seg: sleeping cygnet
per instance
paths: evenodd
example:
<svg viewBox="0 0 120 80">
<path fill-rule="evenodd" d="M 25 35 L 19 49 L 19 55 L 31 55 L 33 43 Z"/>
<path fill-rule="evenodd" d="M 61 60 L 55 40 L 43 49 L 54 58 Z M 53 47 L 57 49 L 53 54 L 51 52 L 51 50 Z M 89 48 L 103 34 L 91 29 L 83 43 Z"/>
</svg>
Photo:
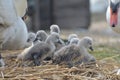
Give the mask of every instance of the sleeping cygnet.
<svg viewBox="0 0 120 80">
<path fill-rule="evenodd" d="M 36 37 L 36 34 L 32 32 L 30 32 L 29 31 L 28 36 L 27 42 L 25 47 L 30 47 L 28 46 L 34 45 L 34 41 Z"/>
<path fill-rule="evenodd" d="M 35 41 L 37 41 L 37 40 L 45 42 L 46 38 L 47 40 L 48 34 L 43 30 L 39 30 L 38 32 L 37 30 L 36 37 Z"/>
<path fill-rule="evenodd" d="M 53 25 L 50 26 L 50 31 L 51 35 L 53 33 L 58 33 L 60 36 L 60 29 L 58 25 L 53 24 Z M 56 51 L 63 47 L 64 45 L 65 47 L 65 44 L 63 40 L 61 39 L 60 38 L 60 43 L 55 43 L 56 48 L 55 52 Z M 62 43 L 62 44 L 61 45 L 61 43 Z"/>
<path fill-rule="evenodd" d="M 56 52 L 54 54 L 53 59 L 53 63 L 58 64 L 64 64 L 69 66 L 67 67 L 77 66 L 81 64 L 82 63 L 84 63 L 95 62 L 95 58 L 90 54 L 88 53 L 87 48 L 91 48 L 89 49 L 93 50 L 92 45 L 92 39 L 89 37 L 85 37 L 81 39 L 78 43 L 79 44 L 74 44 L 68 45 L 62 48 Z"/>
<path fill-rule="evenodd" d="M 17 59 L 20 60 L 18 59 L 22 59 L 24 61 L 29 60 L 33 60 L 34 64 L 36 65 L 40 65 L 43 60 L 44 58 L 45 60 L 45 58 L 50 56 L 51 58 L 53 55 L 54 50 L 55 52 L 55 47 L 54 43 L 57 42 L 59 42 L 59 35 L 56 33 L 52 33 L 52 34 L 48 36 L 45 42 L 39 42 L 32 47 L 28 50 L 25 52 L 25 51 L 18 55 Z"/>
<path fill-rule="evenodd" d="M 68 37 L 68 42 L 66 44 L 68 45 L 70 42 L 72 38 L 78 38 L 77 34 L 70 34 Z"/>
</svg>

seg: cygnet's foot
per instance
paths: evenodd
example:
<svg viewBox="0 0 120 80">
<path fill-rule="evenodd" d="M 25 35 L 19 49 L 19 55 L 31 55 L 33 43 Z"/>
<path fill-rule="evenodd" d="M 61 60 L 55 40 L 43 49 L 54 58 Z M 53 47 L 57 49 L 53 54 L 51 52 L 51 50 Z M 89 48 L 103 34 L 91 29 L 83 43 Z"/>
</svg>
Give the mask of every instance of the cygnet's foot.
<svg viewBox="0 0 120 80">
<path fill-rule="evenodd" d="M 47 57 L 43 60 L 48 61 L 52 60 L 52 58 L 51 57 Z"/>
<path fill-rule="evenodd" d="M 40 66 L 40 61 L 36 60 L 34 62 L 35 66 Z"/>
<path fill-rule="evenodd" d="M 73 67 L 73 64 L 71 63 L 67 63 L 68 67 L 69 68 Z"/>
<path fill-rule="evenodd" d="M 38 55 L 33 55 L 33 57 L 34 61 L 33 59 L 35 66 L 39 66 L 41 64 L 38 58 Z"/>
</svg>

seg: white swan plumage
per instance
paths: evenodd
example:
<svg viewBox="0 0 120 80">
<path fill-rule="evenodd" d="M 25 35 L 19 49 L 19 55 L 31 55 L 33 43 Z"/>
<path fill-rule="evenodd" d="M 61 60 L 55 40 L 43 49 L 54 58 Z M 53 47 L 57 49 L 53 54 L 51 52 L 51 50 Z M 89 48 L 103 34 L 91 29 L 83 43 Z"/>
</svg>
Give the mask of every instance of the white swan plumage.
<svg viewBox="0 0 120 80">
<path fill-rule="evenodd" d="M 21 18 L 22 17 L 18 15 L 17 12 L 14 1 L 12 0 L 0 0 L 0 48 L 3 49 L 20 49 L 24 48 L 25 44 L 27 40 L 28 35 L 27 28 L 24 22 Z"/>
<path fill-rule="evenodd" d="M 17 14 L 21 17 L 23 17 L 25 15 L 27 8 L 27 0 L 14 0 L 15 4 L 15 7 L 17 11 Z"/>
</svg>

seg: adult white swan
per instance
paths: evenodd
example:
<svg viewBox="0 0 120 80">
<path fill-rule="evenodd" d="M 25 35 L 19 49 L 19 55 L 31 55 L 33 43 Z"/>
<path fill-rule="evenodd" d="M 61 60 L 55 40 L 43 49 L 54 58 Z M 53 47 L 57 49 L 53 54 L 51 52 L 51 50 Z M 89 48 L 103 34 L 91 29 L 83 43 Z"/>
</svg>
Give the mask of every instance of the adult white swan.
<svg viewBox="0 0 120 80">
<path fill-rule="evenodd" d="M 107 0 L 109 1 L 109 5 L 107 9 L 106 16 L 107 21 L 114 31 L 120 33 L 120 0 Z"/>
<path fill-rule="evenodd" d="M 27 40 L 28 35 L 26 26 L 22 19 L 21 18 L 18 14 L 16 9 L 15 4 L 13 0 L 0 0 L 0 48 L 3 49 L 20 49 L 24 47 Z"/>
</svg>

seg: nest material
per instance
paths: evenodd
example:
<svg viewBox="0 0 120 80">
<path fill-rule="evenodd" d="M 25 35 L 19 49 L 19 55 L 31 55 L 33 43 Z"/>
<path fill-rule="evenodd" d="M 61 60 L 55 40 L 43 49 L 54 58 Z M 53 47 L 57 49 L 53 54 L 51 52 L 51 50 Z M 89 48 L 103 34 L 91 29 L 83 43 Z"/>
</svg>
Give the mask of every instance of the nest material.
<svg viewBox="0 0 120 80">
<path fill-rule="evenodd" d="M 11 57 L 12 55 L 20 53 L 20 50 L 19 52 L 15 51 L 13 52 L 15 53 L 10 56 L 7 54 L 10 54 L 10 52 L 5 52 L 3 55 L 5 62 L 6 64 L 7 62 L 5 69 L 1 69 L 1 72 L 0 79 L 11 80 L 120 80 L 120 75 L 116 75 L 116 72 L 114 72 L 115 69 L 120 67 L 116 62 L 108 60 L 109 59 L 105 60 L 101 60 L 96 62 L 96 64 L 81 64 L 80 66 L 76 67 L 68 68 L 64 65 L 54 65 L 50 63 L 47 63 L 41 66 L 30 66 L 32 67 L 26 66 L 22 66 L 22 63 L 20 61 L 16 63 L 16 59 L 15 57 Z M 33 63 L 31 62 L 25 62 L 29 64 Z"/>
</svg>

